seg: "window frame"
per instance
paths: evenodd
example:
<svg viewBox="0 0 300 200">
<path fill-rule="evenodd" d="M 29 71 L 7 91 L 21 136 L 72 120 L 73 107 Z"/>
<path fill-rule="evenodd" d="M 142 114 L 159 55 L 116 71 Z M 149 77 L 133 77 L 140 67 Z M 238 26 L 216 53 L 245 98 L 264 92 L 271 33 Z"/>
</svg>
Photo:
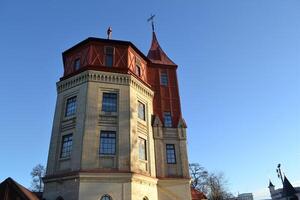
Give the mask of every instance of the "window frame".
<svg viewBox="0 0 300 200">
<path fill-rule="evenodd" d="M 62 135 L 61 140 L 60 157 L 60 159 L 65 159 L 70 158 L 72 154 L 73 138 L 73 133 L 69 133 L 69 134 Z M 65 142 L 65 138 L 69 138 L 66 140 Z"/>
<path fill-rule="evenodd" d="M 75 116 L 77 109 L 77 96 L 72 96 L 66 99 L 65 107 L 65 110 L 64 117 L 67 118 L 74 116 Z M 73 101 L 71 102 L 68 101 Z"/>
<path fill-rule="evenodd" d="M 172 117 L 172 113 L 170 111 L 166 111 L 165 113 L 164 111 L 164 117 L 163 115 L 164 121 L 164 127 L 169 128 L 171 128 L 173 125 Z"/>
<path fill-rule="evenodd" d="M 139 151 L 139 160 L 146 161 L 147 161 L 147 140 L 141 137 L 138 137 Z M 141 145 L 143 142 L 143 151 L 141 155 Z"/>
<path fill-rule="evenodd" d="M 146 105 L 140 101 L 138 101 L 138 118 L 141 120 L 146 121 Z M 142 108 L 143 112 L 141 116 L 140 110 L 141 111 L 140 108 Z"/>
<path fill-rule="evenodd" d="M 177 164 L 176 155 L 176 151 L 175 144 L 166 144 L 166 158 L 167 164 Z M 171 158 L 169 157 L 170 155 L 171 157 Z"/>
<path fill-rule="evenodd" d="M 142 75 L 142 67 L 141 60 L 139 58 L 135 57 L 135 74 L 139 77 L 143 76 Z"/>
<path fill-rule="evenodd" d="M 102 94 L 101 111 L 107 113 L 117 112 L 118 110 L 118 94 L 114 92 L 103 92 Z M 104 100 L 109 100 L 111 101 L 106 101 Z M 108 105 L 112 103 L 113 105 Z M 114 96 L 114 98 L 111 97 Z M 114 104 L 113 103 L 116 103 Z"/>
<path fill-rule="evenodd" d="M 116 155 L 117 135 L 116 131 L 105 130 L 101 130 L 100 132 L 99 143 L 99 150 L 98 154 L 101 156 L 114 156 Z M 105 140 L 110 140 L 108 139 L 113 140 L 113 143 L 110 142 L 104 143 Z M 103 147 L 106 145 L 113 145 L 113 148 L 110 146 L 106 148 Z M 109 135 L 112 134 L 114 134 L 114 137 L 110 137 Z M 109 134 L 107 135 L 109 136 L 101 136 L 105 134 Z M 104 152 L 106 151 L 114 151 L 112 152 Z"/>
<path fill-rule="evenodd" d="M 112 67 L 114 66 L 114 62 L 115 48 L 112 46 L 105 46 L 104 49 L 104 63 L 106 67 Z M 110 58 L 111 58 L 110 62 L 112 63 L 107 62 L 109 57 Z M 112 51 L 110 52 L 108 52 L 108 48 L 109 50 L 111 47 Z"/>
</svg>

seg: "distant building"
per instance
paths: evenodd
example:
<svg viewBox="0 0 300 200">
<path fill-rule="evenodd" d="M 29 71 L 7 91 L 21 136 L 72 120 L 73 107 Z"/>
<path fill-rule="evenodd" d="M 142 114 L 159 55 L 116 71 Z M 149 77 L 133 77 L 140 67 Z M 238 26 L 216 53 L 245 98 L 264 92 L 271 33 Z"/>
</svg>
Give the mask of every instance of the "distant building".
<svg viewBox="0 0 300 200">
<path fill-rule="evenodd" d="M 284 177 L 283 186 L 283 188 L 275 189 L 275 187 L 270 180 L 269 184 L 269 188 L 268 186 L 270 193 L 270 197 L 271 195 L 272 200 L 296 200 L 300 199 L 300 187 L 296 187 L 294 188 L 287 178 L 288 177 Z"/>
<path fill-rule="evenodd" d="M 251 193 L 241 193 L 243 194 L 238 194 L 237 200 L 253 200 L 253 194 Z"/>
<path fill-rule="evenodd" d="M 253 194 L 251 193 L 241 193 L 243 194 L 238 194 L 238 196 L 237 197 L 233 197 L 228 200 L 253 200 Z"/>
</svg>

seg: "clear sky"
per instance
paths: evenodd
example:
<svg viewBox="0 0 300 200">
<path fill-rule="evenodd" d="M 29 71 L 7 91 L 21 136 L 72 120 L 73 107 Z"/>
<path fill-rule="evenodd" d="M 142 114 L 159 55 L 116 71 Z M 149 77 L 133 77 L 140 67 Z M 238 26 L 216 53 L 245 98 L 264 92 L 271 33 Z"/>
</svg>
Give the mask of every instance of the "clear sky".
<svg viewBox="0 0 300 200">
<path fill-rule="evenodd" d="M 39 163 L 46 164 L 56 97 L 55 84 L 63 74 L 61 52 L 88 37 L 105 37 L 107 28 L 110 24 L 113 29 L 113 39 L 132 41 L 142 52 L 147 53 L 151 40 L 151 26 L 146 21 L 151 13 L 156 14 L 156 33 L 162 47 L 169 56 L 179 65 L 178 72 L 183 113 L 188 125 L 188 145 L 190 162 L 198 162 L 210 171 L 223 171 L 229 182 L 228 188 L 234 193 L 253 192 L 256 199 L 269 197 L 267 188 L 269 177 L 277 187 L 281 185 L 276 176 L 275 169 L 278 162 L 282 163 L 284 171 L 293 184 L 300 186 L 300 41 L 300 0 L 195 0 L 149 1 L 137 0 L 120 1 L 112 0 L 108 1 L 90 0 L 81 1 L 49 0 L 30 0 L 24 1 L 0 0 L 0 58 L 1 62 L 0 83 L 0 181 L 10 176 L 26 186 L 30 186 L 30 172 L 33 166 Z"/>
</svg>

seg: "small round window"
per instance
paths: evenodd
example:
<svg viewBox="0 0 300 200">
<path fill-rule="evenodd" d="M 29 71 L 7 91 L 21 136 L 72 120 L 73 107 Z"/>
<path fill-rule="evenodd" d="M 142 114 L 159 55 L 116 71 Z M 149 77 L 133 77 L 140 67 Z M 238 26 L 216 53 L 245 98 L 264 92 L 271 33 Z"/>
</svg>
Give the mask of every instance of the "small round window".
<svg viewBox="0 0 300 200">
<path fill-rule="evenodd" d="M 112 199 L 109 195 L 105 194 L 107 195 L 103 195 L 100 200 L 112 200 Z"/>
</svg>

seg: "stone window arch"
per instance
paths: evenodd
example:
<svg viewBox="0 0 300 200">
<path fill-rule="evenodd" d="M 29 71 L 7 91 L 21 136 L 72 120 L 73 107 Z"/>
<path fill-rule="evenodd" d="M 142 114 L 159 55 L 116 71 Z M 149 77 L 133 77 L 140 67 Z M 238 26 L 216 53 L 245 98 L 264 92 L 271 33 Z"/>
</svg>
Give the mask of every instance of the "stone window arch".
<svg viewBox="0 0 300 200">
<path fill-rule="evenodd" d="M 113 200 L 112 197 L 107 194 L 103 195 L 100 199 L 101 200 Z"/>
</svg>

